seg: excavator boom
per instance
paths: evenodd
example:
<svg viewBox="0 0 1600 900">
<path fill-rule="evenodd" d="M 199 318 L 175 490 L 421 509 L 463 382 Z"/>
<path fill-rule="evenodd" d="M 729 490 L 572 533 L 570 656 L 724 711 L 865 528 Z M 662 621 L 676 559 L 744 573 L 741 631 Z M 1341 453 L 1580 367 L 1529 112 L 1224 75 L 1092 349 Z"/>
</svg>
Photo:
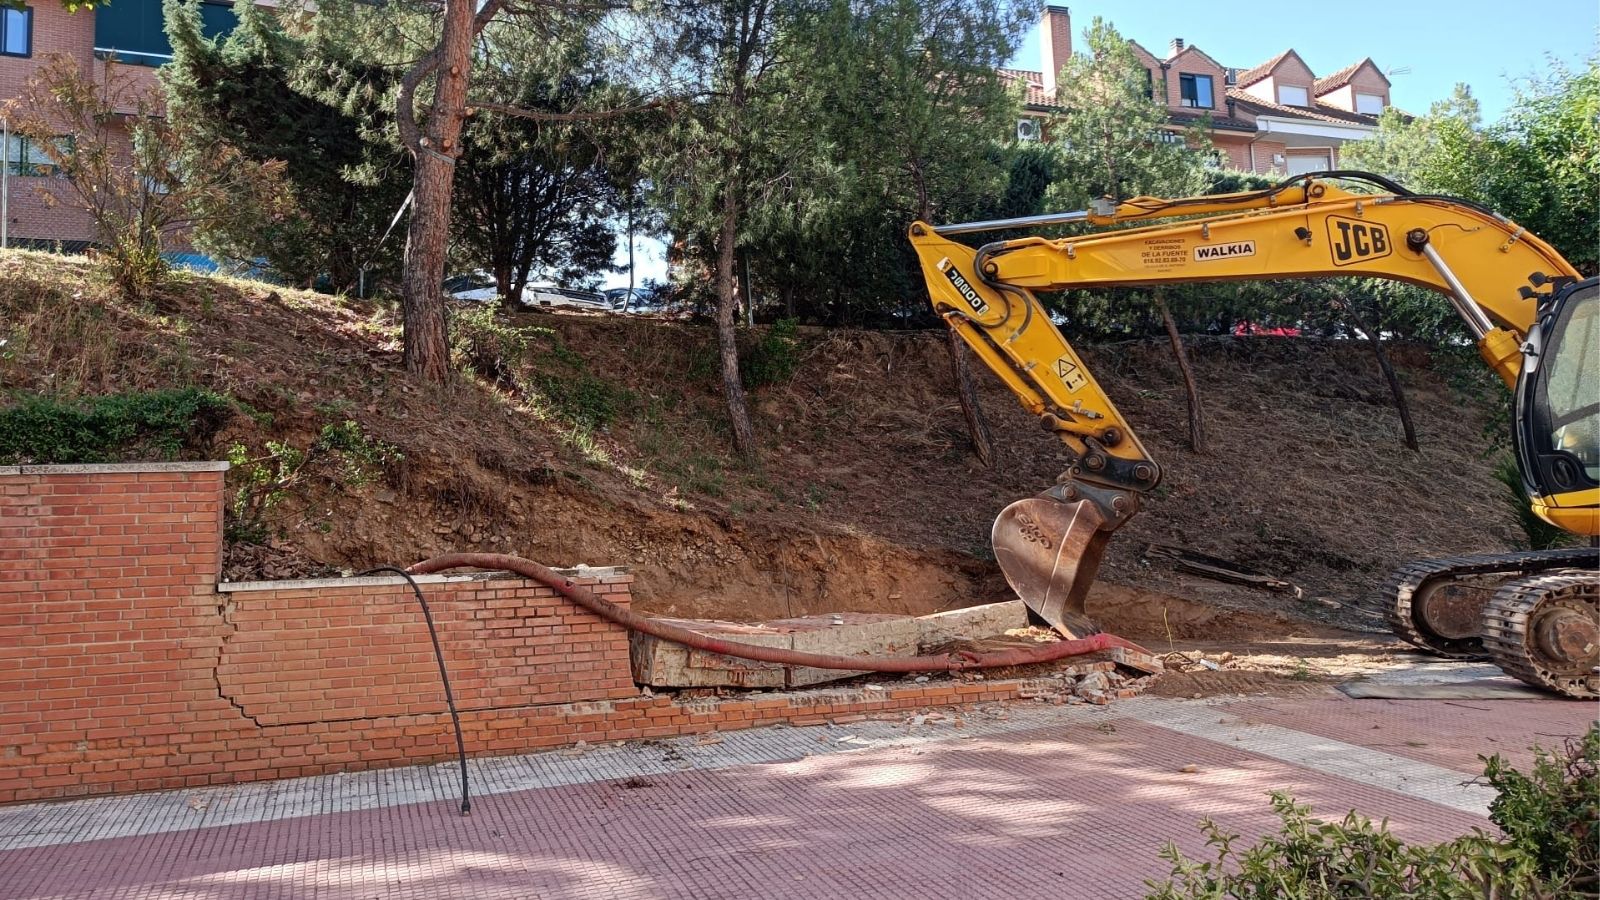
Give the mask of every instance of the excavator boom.
<svg viewBox="0 0 1600 900">
<path fill-rule="evenodd" d="M 1518 387 L 1527 347 L 1558 306 L 1595 307 L 1574 294 L 1580 275 L 1554 248 L 1493 211 L 1460 199 L 1411 193 L 1390 181 L 1365 173 L 1329 172 L 1296 177 L 1265 190 L 1179 199 L 1140 197 L 1079 212 L 939 226 L 917 221 L 909 228 L 934 308 L 1067 451 L 1067 470 L 1042 496 L 1013 502 L 994 522 L 994 551 L 1010 584 L 1038 615 L 1072 637 L 1094 629 L 1083 604 L 1108 539 L 1139 509 L 1139 502 L 1162 478 L 1159 465 L 1037 299 L 1037 292 L 1236 280 L 1368 276 L 1419 285 L 1443 295 L 1476 338 L 1482 359 L 1510 386 Z M 1524 470 L 1538 514 L 1575 534 L 1600 535 L 1600 449 L 1590 447 L 1600 436 L 1586 435 L 1581 446 L 1556 450 L 1572 457 L 1562 471 L 1588 476 L 1552 480 Z M 953 239 L 958 235 L 1074 224 L 1100 225 L 1102 229 L 1063 237 L 1026 236 L 973 247 Z M 1339 182 L 1363 181 L 1377 193 L 1356 193 Z M 1581 630 L 1600 654 L 1600 626 Z"/>
</svg>

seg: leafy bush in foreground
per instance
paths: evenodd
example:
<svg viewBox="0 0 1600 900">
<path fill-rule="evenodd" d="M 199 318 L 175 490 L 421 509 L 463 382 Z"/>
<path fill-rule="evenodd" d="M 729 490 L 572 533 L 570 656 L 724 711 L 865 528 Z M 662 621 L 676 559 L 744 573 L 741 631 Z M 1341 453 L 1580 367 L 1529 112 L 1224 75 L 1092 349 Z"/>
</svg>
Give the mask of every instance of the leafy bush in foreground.
<svg viewBox="0 0 1600 900">
<path fill-rule="evenodd" d="M 1559 900 L 1595 896 L 1600 886 L 1600 773 L 1600 727 L 1592 727 L 1582 739 L 1569 741 L 1562 752 L 1537 751 L 1530 773 L 1514 770 L 1498 755 L 1485 760 L 1485 779 L 1498 791 L 1489 813 L 1503 837 L 1475 830 L 1473 834 L 1435 845 L 1408 845 L 1389 833 L 1386 821 L 1375 823 L 1353 811 L 1337 824 L 1312 818 L 1309 808 L 1278 792 L 1271 799 L 1282 828 L 1249 848 L 1235 848 L 1240 836 L 1223 832 L 1213 820 L 1205 819 L 1200 827 L 1216 857 L 1211 860 L 1191 860 L 1170 842 L 1160 854 L 1173 865 L 1166 883 L 1151 883 L 1147 900 L 1321 900 L 1368 898 Z"/>
</svg>

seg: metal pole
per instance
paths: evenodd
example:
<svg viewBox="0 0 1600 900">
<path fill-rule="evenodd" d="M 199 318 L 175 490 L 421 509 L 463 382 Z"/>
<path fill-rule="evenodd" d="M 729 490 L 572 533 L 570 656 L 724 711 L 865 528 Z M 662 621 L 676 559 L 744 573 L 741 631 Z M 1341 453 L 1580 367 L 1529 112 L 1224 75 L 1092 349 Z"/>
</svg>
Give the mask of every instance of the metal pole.
<svg viewBox="0 0 1600 900">
<path fill-rule="evenodd" d="M 932 231 L 941 235 L 948 235 L 968 233 L 980 231 L 1016 228 L 1028 228 L 1084 221 L 1090 216 L 1088 211 L 1081 210 L 1008 219 L 991 220 L 935 226 Z"/>
<path fill-rule="evenodd" d="M 0 149 L 0 249 L 9 249 L 8 231 L 9 227 L 9 181 L 10 159 L 9 155 L 10 145 L 9 118 L 2 118 L 0 122 L 0 130 L 4 130 L 3 149 Z"/>
<path fill-rule="evenodd" d="M 750 327 L 754 326 L 754 298 L 750 279 L 748 253 L 743 257 L 744 279 L 743 291 L 745 295 L 746 319 L 746 325 Z"/>
<path fill-rule="evenodd" d="M 1421 244 L 1420 250 L 1429 263 L 1436 269 L 1451 290 L 1449 296 L 1453 306 L 1479 340 L 1494 326 L 1464 285 L 1446 263 L 1430 242 Z"/>
</svg>

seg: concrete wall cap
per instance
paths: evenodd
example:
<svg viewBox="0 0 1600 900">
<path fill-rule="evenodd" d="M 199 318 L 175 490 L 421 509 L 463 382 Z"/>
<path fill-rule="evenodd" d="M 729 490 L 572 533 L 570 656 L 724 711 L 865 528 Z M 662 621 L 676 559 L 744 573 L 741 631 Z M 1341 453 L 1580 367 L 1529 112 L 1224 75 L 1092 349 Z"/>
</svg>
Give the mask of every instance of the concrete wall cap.
<svg viewBox="0 0 1600 900">
<path fill-rule="evenodd" d="M 169 473 L 227 471 L 231 465 L 225 461 L 194 461 L 190 462 L 122 463 L 42 465 L 0 466 L 0 475 L 45 475 L 90 474 Z"/>
<path fill-rule="evenodd" d="M 284 591 L 332 588 L 353 588 L 375 586 L 406 586 L 405 578 L 395 575 L 373 576 L 227 582 L 221 582 L 216 586 L 219 592 Z M 522 580 L 522 576 L 506 571 L 492 571 L 461 574 L 433 574 L 412 576 L 419 585 L 441 584 L 496 580 Z M 557 573 L 566 577 L 607 579 L 628 574 L 627 567 L 581 567 L 566 569 L 554 569 Z"/>
</svg>

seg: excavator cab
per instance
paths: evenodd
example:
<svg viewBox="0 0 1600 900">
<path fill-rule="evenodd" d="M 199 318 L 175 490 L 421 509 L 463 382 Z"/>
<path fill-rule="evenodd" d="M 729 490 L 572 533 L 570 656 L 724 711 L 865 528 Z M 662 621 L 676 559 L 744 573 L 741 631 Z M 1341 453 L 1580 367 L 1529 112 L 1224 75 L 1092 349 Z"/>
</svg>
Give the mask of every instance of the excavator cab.
<svg viewBox="0 0 1600 900">
<path fill-rule="evenodd" d="M 1537 321 L 1529 331 L 1524 349 L 1524 362 L 1516 390 L 1515 440 L 1525 487 L 1537 516 L 1570 532 L 1593 537 L 1600 532 L 1600 278 L 1568 284 L 1541 303 Z"/>
</svg>

